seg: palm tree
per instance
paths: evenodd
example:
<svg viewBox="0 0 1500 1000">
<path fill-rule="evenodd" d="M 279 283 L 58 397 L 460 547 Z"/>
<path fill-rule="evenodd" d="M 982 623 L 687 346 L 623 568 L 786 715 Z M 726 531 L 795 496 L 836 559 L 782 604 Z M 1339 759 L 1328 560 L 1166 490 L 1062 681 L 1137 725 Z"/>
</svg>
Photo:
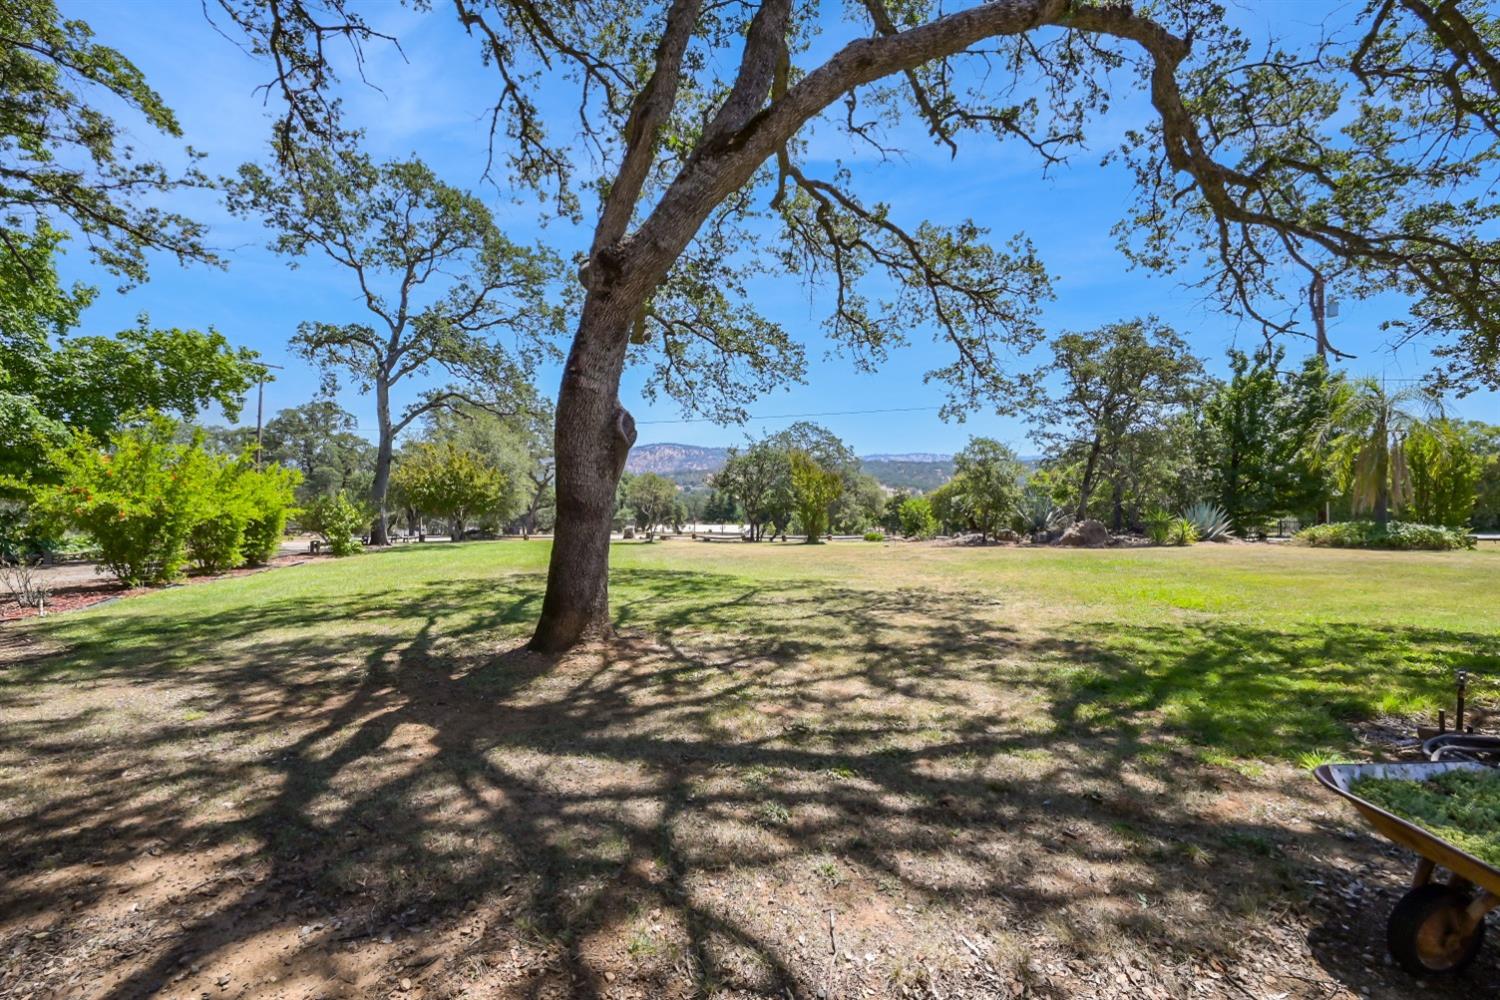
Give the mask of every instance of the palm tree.
<svg viewBox="0 0 1500 1000">
<path fill-rule="evenodd" d="M 1412 486 L 1405 453 L 1405 438 L 1426 416 L 1441 415 L 1441 399 L 1431 391 L 1417 385 L 1391 392 L 1384 382 L 1365 377 L 1355 382 L 1342 407 L 1341 421 L 1347 429 L 1347 453 L 1352 453 L 1350 487 L 1353 510 L 1357 513 L 1372 512 L 1377 525 L 1386 526 L 1392 514 L 1411 502 Z"/>
</svg>

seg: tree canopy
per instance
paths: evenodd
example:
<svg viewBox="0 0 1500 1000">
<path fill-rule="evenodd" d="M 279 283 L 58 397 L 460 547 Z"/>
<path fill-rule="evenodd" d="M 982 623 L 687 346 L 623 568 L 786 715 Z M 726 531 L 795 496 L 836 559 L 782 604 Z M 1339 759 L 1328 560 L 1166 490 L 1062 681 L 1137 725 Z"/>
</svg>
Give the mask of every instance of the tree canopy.
<svg viewBox="0 0 1500 1000">
<path fill-rule="evenodd" d="M 95 261 L 129 284 L 145 280 L 148 251 L 164 252 L 182 261 L 218 261 L 203 241 L 203 225 L 159 206 L 159 194 L 208 185 L 208 178 L 193 166 L 175 174 L 159 163 L 139 157 L 126 139 L 129 132 L 102 109 L 121 105 L 152 130 L 176 140 L 183 135 L 178 120 L 132 62 L 116 50 L 97 43 L 84 20 L 63 19 L 52 0 L 13 0 L 0 6 L 0 260 L 0 275 L 7 279 L 24 274 L 25 283 L 4 282 L 7 296 L 31 284 L 32 314 L 60 318 L 57 311 L 77 313 L 58 292 L 50 258 L 64 230 L 81 236 Z M 36 301 L 41 295 L 53 299 L 51 306 Z M 187 148 L 190 163 L 199 155 Z"/>
<path fill-rule="evenodd" d="M 374 446 L 358 433 L 356 419 L 332 399 L 317 399 L 305 404 L 281 410 L 265 423 L 262 436 L 263 460 L 297 469 L 303 477 L 297 491 L 299 503 L 308 504 L 316 497 L 346 492 L 358 495 L 367 494 L 374 464 Z"/>
<path fill-rule="evenodd" d="M 0 456 L 0 474 L 15 476 L 45 475 L 47 447 L 61 443 L 70 429 L 104 440 L 128 419 L 148 411 L 177 414 L 189 420 L 210 404 L 217 404 L 229 419 L 237 418 L 244 394 L 265 372 L 251 349 L 235 349 L 216 331 L 153 329 L 143 316 L 138 326 L 113 336 L 72 336 L 55 343 L 19 340 L 0 343 Z"/>
</svg>

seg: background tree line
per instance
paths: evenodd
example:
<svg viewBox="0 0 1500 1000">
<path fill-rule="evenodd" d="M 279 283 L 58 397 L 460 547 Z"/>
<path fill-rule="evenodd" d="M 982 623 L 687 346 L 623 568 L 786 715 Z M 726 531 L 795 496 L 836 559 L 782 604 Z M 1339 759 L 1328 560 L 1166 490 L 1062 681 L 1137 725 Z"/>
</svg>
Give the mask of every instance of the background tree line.
<svg viewBox="0 0 1500 1000">
<path fill-rule="evenodd" d="M 1061 519 L 1098 520 L 1116 532 L 1143 531 L 1164 512 L 1181 512 L 1200 502 L 1218 508 L 1234 532 L 1245 537 L 1273 529 L 1281 518 L 1306 523 L 1368 519 L 1381 526 L 1395 519 L 1457 529 L 1494 530 L 1500 521 L 1500 428 L 1444 417 L 1439 397 L 1415 384 L 1347 377 L 1316 357 L 1289 364 L 1284 345 L 1265 343 L 1250 352 L 1230 349 L 1228 379 L 1211 378 L 1178 334 L 1153 319 L 1115 323 L 1094 331 L 1064 334 L 1050 343 L 1051 360 L 1031 374 L 1035 392 L 1026 406 L 1035 439 L 1047 455 L 1034 469 L 1023 469 L 1008 448 L 978 437 L 956 459 L 956 475 L 913 507 L 905 523 L 899 511 L 911 498 L 898 494 L 885 524 L 906 534 L 962 529 L 990 535 L 1000 526 L 1030 533 L 1054 529 Z"/>
</svg>

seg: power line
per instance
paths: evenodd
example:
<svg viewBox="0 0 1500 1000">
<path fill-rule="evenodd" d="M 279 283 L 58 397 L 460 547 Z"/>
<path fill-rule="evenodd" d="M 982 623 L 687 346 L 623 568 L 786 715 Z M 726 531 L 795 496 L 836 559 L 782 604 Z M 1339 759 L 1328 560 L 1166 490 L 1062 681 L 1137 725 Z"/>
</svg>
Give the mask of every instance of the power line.
<svg viewBox="0 0 1500 1000">
<path fill-rule="evenodd" d="M 740 423 L 758 420 L 798 419 L 818 417 L 915 412 L 929 412 L 942 410 L 941 406 L 919 406 L 915 407 L 884 408 L 857 410 L 833 411 L 746 416 Z M 637 425 L 698 423 L 702 422 L 719 423 L 714 417 L 647 420 L 636 421 Z"/>
</svg>

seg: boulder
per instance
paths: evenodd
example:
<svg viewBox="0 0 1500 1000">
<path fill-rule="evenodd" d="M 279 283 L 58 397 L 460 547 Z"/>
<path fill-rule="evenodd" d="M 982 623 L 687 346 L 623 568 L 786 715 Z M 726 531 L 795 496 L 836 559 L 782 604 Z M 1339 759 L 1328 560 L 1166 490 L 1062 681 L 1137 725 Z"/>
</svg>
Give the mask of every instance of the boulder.
<svg viewBox="0 0 1500 1000">
<path fill-rule="evenodd" d="M 1111 544 L 1111 537 L 1107 528 L 1098 520 L 1088 519 L 1074 524 L 1067 529 L 1058 540 L 1058 544 L 1066 546 L 1089 547 L 1104 547 Z"/>
</svg>

